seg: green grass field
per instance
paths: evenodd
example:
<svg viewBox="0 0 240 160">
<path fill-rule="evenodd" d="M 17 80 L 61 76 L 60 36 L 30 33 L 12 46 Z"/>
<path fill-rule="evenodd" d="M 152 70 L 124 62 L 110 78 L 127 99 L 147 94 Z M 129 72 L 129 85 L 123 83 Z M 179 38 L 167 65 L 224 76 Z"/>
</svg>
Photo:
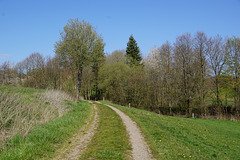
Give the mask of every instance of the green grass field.
<svg viewBox="0 0 240 160">
<path fill-rule="evenodd" d="M 96 104 L 98 108 L 99 118 L 99 125 L 95 134 L 88 148 L 85 153 L 82 157 L 81 159 L 87 159 L 110 160 L 122 160 L 127 159 L 130 152 L 131 148 L 129 145 L 128 135 L 121 119 L 113 110 L 109 108 L 104 105 L 98 104 Z"/>
<path fill-rule="evenodd" d="M 219 159 L 240 159 L 240 122 L 233 121 L 215 120 L 199 119 L 185 118 L 166 116 L 160 115 L 146 111 L 121 106 L 112 104 L 106 101 L 102 101 L 103 103 L 112 105 L 116 107 L 124 112 L 128 115 L 135 121 L 136 121 L 143 132 L 149 144 L 154 156 L 158 159 Z"/>
<path fill-rule="evenodd" d="M 73 107 L 70 111 L 61 117 L 51 121 L 43 125 L 38 125 L 31 130 L 27 136 L 17 135 L 13 136 L 13 137 L 8 139 L 7 147 L 0 154 L 0 159 L 33 159 L 46 158 L 53 157 L 55 153 L 56 149 L 58 149 L 61 145 L 63 143 L 81 128 L 85 123 L 91 112 L 91 108 L 90 104 L 86 101 L 79 103 L 72 102 L 68 101 L 67 103 Z"/>
<path fill-rule="evenodd" d="M 72 106 L 65 103 L 65 100 L 72 100 L 71 96 L 63 92 L 59 91 L 47 90 L 28 88 L 10 86 L 0 85 L 0 152 L 4 150 L 8 145 L 8 139 L 18 134 L 23 136 L 28 134 L 30 130 L 34 127 L 38 125 L 42 125 L 61 116 L 65 114 L 72 109 Z"/>
<path fill-rule="evenodd" d="M 28 88 L 5 86 L 0 86 L 0 145 L 0 159 L 46 159 L 56 157 L 56 151 L 74 135 L 79 129 L 85 125 L 93 109 L 87 101 L 83 101 L 78 103 L 70 101 L 64 101 L 64 97 L 60 93 Z M 240 122 L 233 121 L 198 119 L 174 117 L 160 115 L 146 111 L 112 104 L 106 101 L 101 101 L 116 107 L 124 112 L 137 122 L 143 133 L 156 159 L 221 159 L 231 159 L 236 160 L 240 159 Z M 129 143 L 128 135 L 120 117 L 112 110 L 104 105 L 96 104 L 98 108 L 99 118 L 99 125 L 94 136 L 87 149 L 82 156 L 82 159 L 112 159 L 116 160 L 121 159 L 128 159 L 130 156 L 131 147 Z"/>
</svg>

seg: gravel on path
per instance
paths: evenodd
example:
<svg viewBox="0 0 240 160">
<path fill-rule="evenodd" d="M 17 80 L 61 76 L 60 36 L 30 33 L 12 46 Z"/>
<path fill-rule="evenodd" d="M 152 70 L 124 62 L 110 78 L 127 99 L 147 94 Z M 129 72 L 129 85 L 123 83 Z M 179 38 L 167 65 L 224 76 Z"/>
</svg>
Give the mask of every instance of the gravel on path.
<svg viewBox="0 0 240 160">
<path fill-rule="evenodd" d="M 123 122 L 126 127 L 127 132 L 129 133 L 130 139 L 131 144 L 133 149 L 132 151 L 132 155 L 134 160 L 154 160 L 154 159 L 148 146 L 143 137 L 142 133 L 135 122 L 128 116 L 124 113 L 118 109 L 112 106 L 108 105 L 105 105 L 111 108 L 113 110 L 122 118 Z M 99 103 L 101 102 L 96 102 Z"/>
<path fill-rule="evenodd" d="M 81 156 L 82 153 L 86 150 L 89 143 L 93 137 L 95 133 L 95 131 L 98 125 L 98 116 L 97 109 L 96 105 L 90 102 L 93 105 L 94 109 L 94 116 L 93 120 L 89 120 L 85 126 L 72 138 L 67 142 L 70 143 L 70 144 L 62 148 L 58 151 L 59 153 L 59 155 L 53 160 L 78 160 Z"/>
</svg>

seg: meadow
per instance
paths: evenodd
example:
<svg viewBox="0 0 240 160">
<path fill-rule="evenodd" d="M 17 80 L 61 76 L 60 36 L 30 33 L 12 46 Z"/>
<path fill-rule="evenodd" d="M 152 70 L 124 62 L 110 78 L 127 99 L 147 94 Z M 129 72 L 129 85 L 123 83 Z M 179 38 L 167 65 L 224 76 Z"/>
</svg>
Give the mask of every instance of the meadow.
<svg viewBox="0 0 240 160">
<path fill-rule="evenodd" d="M 142 131 L 151 149 L 154 156 L 158 159 L 239 159 L 240 155 L 240 121 L 218 120 L 201 119 L 191 118 L 185 118 L 161 115 L 154 113 L 142 110 L 122 106 L 113 104 L 107 101 L 102 101 L 102 103 L 109 104 L 121 110 L 132 118 L 138 124 Z"/>
<path fill-rule="evenodd" d="M 76 102 L 72 97 L 63 92 L 50 90 L 37 89 L 8 86 L 0 86 L 0 131 L 1 135 L 0 152 L 0 159 L 50 159 L 56 157 L 57 151 L 86 124 L 94 108 L 86 101 Z M 113 104 L 107 101 L 100 101 L 104 104 L 109 104 L 119 109 L 129 116 L 134 121 L 138 124 L 152 152 L 153 156 L 157 159 L 239 159 L 240 155 L 240 122 L 238 121 L 191 118 L 187 118 L 162 115 L 143 110 Z M 112 109 L 100 104 L 96 104 L 98 109 L 99 119 L 99 124 L 93 137 L 82 157 L 86 159 L 90 158 L 101 159 L 129 159 L 132 148 L 129 142 L 129 138 L 124 125 L 119 116 Z"/>
<path fill-rule="evenodd" d="M 1 142 L 0 159 L 33 159 L 54 156 L 55 152 L 60 146 L 63 143 L 81 128 L 85 123 L 91 112 L 91 107 L 89 103 L 85 101 L 78 103 L 71 101 L 71 97 L 64 93 L 59 91 L 43 90 L 28 88 L 5 86 L 0 86 L 0 109 L 1 119 L 0 124 Z"/>
</svg>

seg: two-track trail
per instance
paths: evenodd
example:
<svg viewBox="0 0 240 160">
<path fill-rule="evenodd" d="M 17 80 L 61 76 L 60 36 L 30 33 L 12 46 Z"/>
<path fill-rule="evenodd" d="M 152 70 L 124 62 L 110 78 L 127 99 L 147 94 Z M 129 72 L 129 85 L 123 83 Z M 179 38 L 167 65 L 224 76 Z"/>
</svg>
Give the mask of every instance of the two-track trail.
<svg viewBox="0 0 240 160">
<path fill-rule="evenodd" d="M 65 143 L 61 149 L 57 151 L 58 155 L 58 156 L 53 159 L 56 160 L 78 160 L 81 156 L 85 150 L 86 150 L 88 145 L 95 133 L 95 131 L 98 125 L 98 113 L 97 108 L 95 104 L 92 104 L 94 108 L 93 112 L 91 114 L 90 118 L 87 123 L 84 127 L 80 129 L 80 131 L 76 134 L 69 140 L 68 141 L 66 145 Z"/>
<path fill-rule="evenodd" d="M 108 105 L 104 104 L 109 107 L 113 110 L 121 117 L 123 122 L 126 127 L 127 132 L 129 133 L 131 145 L 132 145 L 132 156 L 134 160 L 154 160 L 154 159 L 148 146 L 144 139 L 144 138 L 140 130 L 135 122 L 128 116 L 124 113 L 118 109 L 112 106 Z M 101 102 L 96 102 L 99 103 Z"/>
<path fill-rule="evenodd" d="M 98 114 L 96 105 L 92 103 L 94 109 L 87 123 L 84 127 L 80 129 L 80 131 L 64 144 L 62 148 L 61 148 L 57 151 L 58 155 L 53 159 L 56 160 L 61 160 L 65 159 L 72 160 L 81 159 L 81 156 L 87 148 L 95 133 L 98 126 L 99 116 Z M 135 122 L 128 116 L 124 113 L 118 109 L 112 106 L 104 104 L 105 105 L 115 111 L 121 118 L 124 124 L 129 135 L 130 142 L 132 147 L 132 152 L 131 157 L 135 160 L 154 160 L 154 159 L 148 146 L 144 139 L 142 133 Z M 100 101 L 95 103 L 100 103 L 101 105 Z"/>
</svg>

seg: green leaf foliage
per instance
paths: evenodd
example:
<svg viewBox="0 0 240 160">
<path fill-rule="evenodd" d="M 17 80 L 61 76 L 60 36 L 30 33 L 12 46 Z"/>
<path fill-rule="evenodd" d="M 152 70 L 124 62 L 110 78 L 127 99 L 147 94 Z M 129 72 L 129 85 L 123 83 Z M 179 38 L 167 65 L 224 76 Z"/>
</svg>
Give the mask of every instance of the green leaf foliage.
<svg viewBox="0 0 240 160">
<path fill-rule="evenodd" d="M 104 95 L 102 96 L 112 98 L 110 99 L 117 103 L 122 103 L 126 102 L 127 91 L 127 87 L 128 81 L 130 74 L 130 67 L 126 64 L 122 62 L 118 63 L 114 63 L 105 65 L 100 69 L 99 76 L 99 88 L 103 90 L 104 94 Z"/>
<path fill-rule="evenodd" d="M 104 49 L 105 43 L 104 45 L 103 40 L 100 35 L 98 35 L 95 28 L 88 22 L 84 21 L 85 20 L 80 21 L 77 19 L 70 19 L 64 28 L 64 30 L 61 34 L 61 38 L 60 39 L 55 45 L 55 51 L 57 56 L 59 60 L 63 65 L 63 66 L 67 66 L 71 69 L 74 74 L 77 74 L 78 90 L 78 98 L 79 96 L 81 86 L 82 76 L 83 67 L 87 66 L 92 65 L 93 71 L 96 73 L 99 67 L 99 63 L 101 62 L 104 57 Z"/>
<path fill-rule="evenodd" d="M 95 28 L 88 22 L 84 21 L 85 20 L 80 21 L 77 19 L 70 19 L 64 28 L 64 30 L 61 34 L 61 38 L 55 45 L 55 51 L 59 59 L 64 63 L 70 63 L 77 69 L 81 66 L 89 64 L 89 63 L 95 61 L 92 59 L 96 59 L 96 55 L 97 56 L 103 57 L 104 53 L 103 52 L 105 44 L 104 45 L 103 40 L 100 35 L 98 35 Z"/>
</svg>

